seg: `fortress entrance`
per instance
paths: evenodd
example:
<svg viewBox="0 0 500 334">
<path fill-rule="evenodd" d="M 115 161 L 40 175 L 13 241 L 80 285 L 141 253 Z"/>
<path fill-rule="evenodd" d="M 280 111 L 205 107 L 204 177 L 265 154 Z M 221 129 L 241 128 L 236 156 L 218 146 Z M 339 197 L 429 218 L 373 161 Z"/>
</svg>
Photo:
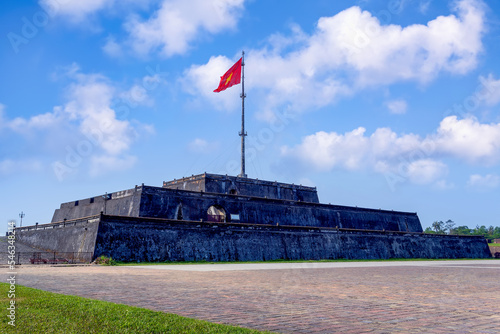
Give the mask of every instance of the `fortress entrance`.
<svg viewBox="0 0 500 334">
<path fill-rule="evenodd" d="M 207 220 L 211 222 L 226 222 L 226 213 L 224 209 L 220 206 L 216 205 L 214 206 L 210 206 L 207 212 Z"/>
</svg>

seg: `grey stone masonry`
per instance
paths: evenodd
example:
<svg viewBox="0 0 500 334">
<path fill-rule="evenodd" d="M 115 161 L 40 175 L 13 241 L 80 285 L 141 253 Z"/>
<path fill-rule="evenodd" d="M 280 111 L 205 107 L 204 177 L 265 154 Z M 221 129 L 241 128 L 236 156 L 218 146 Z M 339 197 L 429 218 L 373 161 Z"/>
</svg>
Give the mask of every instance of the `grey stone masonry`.
<svg viewBox="0 0 500 334">
<path fill-rule="evenodd" d="M 100 215 L 77 220 L 60 223 L 18 228 L 16 232 L 20 242 L 47 250 L 82 252 L 93 252 L 93 258 L 103 255 L 122 261 L 258 261 L 281 259 L 297 260 L 302 259 L 376 259 L 399 258 L 486 258 L 491 257 L 485 238 L 477 236 L 463 236 L 350 229 L 254 224 L 183 221 L 153 218 Z"/>
<path fill-rule="evenodd" d="M 316 188 L 306 186 L 261 180 L 255 179 L 205 173 L 163 183 L 164 188 L 223 194 L 241 195 L 255 197 L 259 197 L 271 199 L 279 199 L 318 203 L 319 201 Z"/>
<path fill-rule="evenodd" d="M 491 257 L 485 238 L 474 236 L 435 235 L 429 234 L 325 228 L 242 224 L 177 221 L 172 220 L 103 216 L 100 225 L 96 241 L 95 256 L 105 255 L 121 261 L 261 261 L 281 259 L 295 260 L 304 259 L 377 259 L 400 258 L 487 258 Z"/>
<path fill-rule="evenodd" d="M 99 214 L 135 217 L 148 217 L 181 220 L 200 221 L 212 221 L 257 224 L 324 227 L 411 232 L 422 232 L 422 228 L 416 213 L 372 209 L 324 204 L 316 202 L 288 199 L 280 199 L 264 196 L 255 196 L 243 195 L 248 188 L 248 193 L 255 192 L 259 189 L 269 194 L 276 190 L 285 197 L 286 189 L 298 196 L 307 197 L 303 194 L 316 194 L 316 189 L 299 186 L 287 188 L 282 184 L 275 184 L 271 187 L 272 182 L 247 179 L 235 181 L 237 191 L 234 195 L 225 176 L 216 177 L 207 173 L 207 177 L 196 177 L 180 189 L 173 189 L 172 183 L 167 187 L 138 186 L 134 188 L 101 196 L 64 203 L 55 211 L 52 222 L 61 222 Z M 210 189 L 209 193 L 198 189 Z M 215 189 L 220 186 L 226 189 Z"/>
<path fill-rule="evenodd" d="M 176 219 L 180 216 L 179 220 L 204 221 L 211 220 L 208 213 L 210 207 L 217 207 L 223 216 L 219 221 L 255 224 L 330 227 L 357 229 L 416 232 L 422 232 L 422 228 L 416 213 L 401 212 L 322 204 L 298 201 L 270 199 L 239 195 L 231 195 L 211 193 L 204 193 L 182 190 L 144 186 L 142 190 L 141 206 L 139 211 L 141 217 L 151 217 L 171 219 Z"/>
</svg>

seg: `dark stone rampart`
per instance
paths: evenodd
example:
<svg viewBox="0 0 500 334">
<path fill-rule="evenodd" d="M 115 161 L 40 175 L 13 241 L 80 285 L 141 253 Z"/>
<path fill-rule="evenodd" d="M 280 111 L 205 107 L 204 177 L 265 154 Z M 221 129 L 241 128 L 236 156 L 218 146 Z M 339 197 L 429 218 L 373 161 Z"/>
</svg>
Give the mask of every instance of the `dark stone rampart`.
<svg viewBox="0 0 500 334">
<path fill-rule="evenodd" d="M 86 253 L 94 253 L 95 244 L 99 223 L 99 216 L 91 217 L 60 223 L 31 226 L 16 228 L 16 239 L 22 243 L 38 249 L 41 251 L 73 252 Z"/>
<path fill-rule="evenodd" d="M 212 192 L 172 189 L 175 181 L 168 183 L 168 187 L 135 186 L 135 188 L 80 200 L 64 203 L 54 213 L 52 222 L 60 222 L 103 213 L 109 215 L 136 217 L 149 217 L 184 220 L 214 220 L 209 217 L 209 207 L 216 207 L 219 213 L 223 212 L 223 217 L 216 217 L 226 222 L 233 220 L 243 223 L 327 227 L 394 231 L 423 232 L 417 213 L 402 212 L 323 204 L 317 203 L 317 196 L 315 188 L 291 185 L 274 182 L 207 174 L 187 180 L 185 183 L 196 188 L 212 189 Z M 237 194 L 228 194 L 229 187 L 226 183 L 234 181 L 238 186 Z M 288 199 L 279 199 L 274 197 L 294 198 L 315 196 L 308 201 Z M 279 191 L 281 195 L 273 194 L 268 199 L 264 195 L 274 191 Z M 242 193 L 259 193 L 263 196 L 242 195 Z"/>
<path fill-rule="evenodd" d="M 139 216 L 139 211 L 142 186 L 136 186 L 135 188 L 111 193 L 107 194 L 61 204 L 60 208 L 55 210 L 52 220 L 52 222 L 62 222 L 65 220 L 71 220 L 100 214 L 102 212 L 113 215 L 119 215 L 137 217 Z"/>
<path fill-rule="evenodd" d="M 192 221 L 181 221 L 153 218 L 110 216 L 102 215 L 61 223 L 26 227 L 15 229 L 18 240 L 25 244 L 46 251 L 71 252 L 93 252 L 93 257 L 104 255 L 123 261 L 261 261 L 279 259 L 295 260 L 300 259 L 377 259 L 400 258 L 486 258 L 491 257 L 485 238 L 475 236 L 435 235 L 431 234 L 311 227 L 232 223 L 216 223 Z"/>
<path fill-rule="evenodd" d="M 482 237 L 468 236 L 435 235 L 416 233 L 388 232 L 289 226 L 280 226 L 195 222 L 181 222 L 172 220 L 103 216 L 96 241 L 95 256 L 105 255 L 124 261 L 261 261 L 279 259 L 377 259 L 400 258 L 486 258 L 491 257 L 486 241 Z"/>
<path fill-rule="evenodd" d="M 108 194 L 106 199 L 100 196 L 61 204 L 60 208 L 55 211 L 52 222 L 60 222 L 103 213 L 110 215 L 138 217 L 147 217 L 198 221 L 203 220 L 209 220 L 208 210 L 211 206 L 215 206 L 223 210 L 226 215 L 224 221 L 231 222 L 231 215 L 236 215 L 240 223 L 256 223 L 260 224 L 329 227 L 376 230 L 422 232 L 422 228 L 416 213 L 381 210 L 324 204 L 299 201 L 272 199 L 260 197 L 189 191 L 147 186 L 142 185 L 132 189 Z"/>
<path fill-rule="evenodd" d="M 92 252 L 94 256 L 107 255 L 122 261 L 243 261 L 282 259 L 338 259 L 433 258 L 478 258 L 489 257 L 490 253 L 484 238 L 460 236 L 422 234 L 422 227 L 416 213 L 372 209 L 325 204 L 319 204 L 316 188 L 261 180 L 211 174 L 204 174 L 164 183 L 164 187 L 139 186 L 135 188 L 62 204 L 55 212 L 51 224 L 16 229 L 21 242 L 39 249 L 63 252 Z"/>
<path fill-rule="evenodd" d="M 270 199 L 238 195 L 230 195 L 211 193 L 204 193 L 145 186 L 142 189 L 142 197 L 140 211 L 140 217 L 153 217 L 171 219 L 176 219 L 181 211 L 182 219 L 195 221 L 207 220 L 207 212 L 210 206 L 216 206 L 223 209 L 226 214 L 226 221 L 230 220 L 231 214 L 239 216 L 239 223 L 255 223 L 259 224 L 328 227 L 395 231 L 422 232 L 422 228 L 416 213 L 381 210 L 286 200 Z"/>
<path fill-rule="evenodd" d="M 163 183 L 164 188 L 184 190 L 199 192 L 206 192 L 224 194 L 229 194 L 258 197 L 264 197 L 272 199 L 280 199 L 316 203 L 320 203 L 317 193 L 317 189 L 313 187 L 262 180 L 224 175 L 210 174 L 205 173 Z"/>
</svg>

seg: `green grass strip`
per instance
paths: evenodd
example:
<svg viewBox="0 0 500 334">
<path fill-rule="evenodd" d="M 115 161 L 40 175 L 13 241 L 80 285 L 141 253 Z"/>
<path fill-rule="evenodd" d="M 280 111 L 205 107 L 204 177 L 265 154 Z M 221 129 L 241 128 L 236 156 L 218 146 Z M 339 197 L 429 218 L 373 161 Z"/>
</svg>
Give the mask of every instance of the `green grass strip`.
<svg viewBox="0 0 500 334">
<path fill-rule="evenodd" d="M 0 282 L 0 333 L 100 333 L 221 333 L 263 333 L 258 331 L 232 326 L 212 323 L 171 314 L 120 304 L 48 292 L 18 285 L 16 286 L 15 297 L 16 304 L 15 327 L 8 324 L 7 311 L 10 301 L 8 294 L 9 284 Z"/>
<path fill-rule="evenodd" d="M 492 243 L 488 244 L 488 246 L 495 247 L 500 247 L 500 243 Z"/>
</svg>

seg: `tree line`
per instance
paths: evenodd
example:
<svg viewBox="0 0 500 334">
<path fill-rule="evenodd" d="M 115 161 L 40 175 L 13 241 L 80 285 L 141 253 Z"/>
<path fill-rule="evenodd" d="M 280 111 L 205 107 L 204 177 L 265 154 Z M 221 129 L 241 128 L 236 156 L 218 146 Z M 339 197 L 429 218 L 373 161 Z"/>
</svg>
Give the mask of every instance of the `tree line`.
<svg viewBox="0 0 500 334">
<path fill-rule="evenodd" d="M 481 235 L 490 240 L 495 239 L 500 239 L 500 228 L 498 225 L 497 227 L 491 226 L 487 227 L 484 225 L 480 226 L 478 225 L 474 228 L 470 228 L 464 225 L 462 226 L 458 226 L 450 219 L 444 222 L 442 221 L 437 221 L 433 222 L 432 226 L 425 229 L 423 233 L 436 234 L 465 235 Z"/>
</svg>

